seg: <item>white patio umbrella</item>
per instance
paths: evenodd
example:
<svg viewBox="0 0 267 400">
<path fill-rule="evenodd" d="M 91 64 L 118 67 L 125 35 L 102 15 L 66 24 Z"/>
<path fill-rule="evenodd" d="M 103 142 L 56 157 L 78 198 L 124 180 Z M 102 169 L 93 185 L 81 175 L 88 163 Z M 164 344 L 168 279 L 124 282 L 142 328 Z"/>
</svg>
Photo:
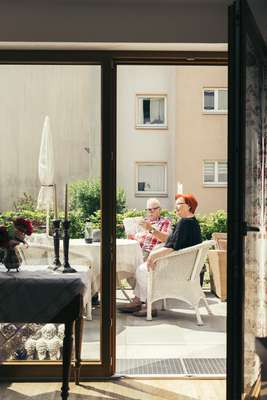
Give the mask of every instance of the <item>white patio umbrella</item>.
<svg viewBox="0 0 267 400">
<path fill-rule="evenodd" d="M 39 157 L 38 169 L 41 186 L 38 197 L 37 205 L 37 209 L 44 209 L 47 211 L 46 222 L 46 230 L 47 236 L 49 233 L 49 211 L 53 204 L 54 192 L 54 154 L 52 134 L 51 132 L 49 116 L 45 116 L 42 132 L 41 143 Z"/>
</svg>

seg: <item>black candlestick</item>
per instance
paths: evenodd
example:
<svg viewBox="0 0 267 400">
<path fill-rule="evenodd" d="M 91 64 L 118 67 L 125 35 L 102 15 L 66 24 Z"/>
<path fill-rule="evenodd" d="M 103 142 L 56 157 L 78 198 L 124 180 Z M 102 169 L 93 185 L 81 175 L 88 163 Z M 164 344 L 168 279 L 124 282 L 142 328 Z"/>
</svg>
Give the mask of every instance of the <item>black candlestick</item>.
<svg viewBox="0 0 267 400">
<path fill-rule="evenodd" d="M 63 272 L 64 273 L 72 273 L 77 272 L 75 269 L 70 266 L 69 261 L 69 235 L 68 230 L 69 232 L 70 221 L 66 220 L 65 220 L 62 222 L 64 235 L 63 236 L 63 244 L 64 258 L 64 262 L 63 267 L 61 266 L 58 270 Z"/>
<path fill-rule="evenodd" d="M 53 222 L 53 233 L 54 249 L 54 253 L 53 270 L 57 270 L 61 265 L 59 253 L 60 249 L 60 223 L 61 221 L 57 219 L 54 219 Z"/>
</svg>

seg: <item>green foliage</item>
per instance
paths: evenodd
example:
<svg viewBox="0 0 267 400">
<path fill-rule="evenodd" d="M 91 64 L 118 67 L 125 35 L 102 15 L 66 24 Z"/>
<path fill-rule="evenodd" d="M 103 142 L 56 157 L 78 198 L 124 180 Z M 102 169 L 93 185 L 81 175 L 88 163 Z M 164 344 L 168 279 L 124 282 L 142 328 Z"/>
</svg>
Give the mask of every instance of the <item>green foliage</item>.
<svg viewBox="0 0 267 400">
<path fill-rule="evenodd" d="M 85 221 L 83 216 L 81 210 L 71 210 L 68 215 L 70 215 L 68 217 L 70 221 L 70 225 L 69 232 L 70 238 L 83 238 L 84 236 L 84 231 Z M 62 220 L 63 218 L 63 212 L 62 214 Z"/>
<path fill-rule="evenodd" d="M 95 229 L 101 229 L 101 210 L 98 210 L 92 214 L 89 219 L 89 220 L 92 224 L 92 227 Z"/>
<path fill-rule="evenodd" d="M 69 233 L 71 238 L 84 238 L 84 228 L 86 220 L 89 219 L 94 229 L 101 229 L 100 191 L 100 185 L 99 181 L 93 181 L 85 180 L 73 183 L 70 190 L 71 196 L 71 205 L 69 213 L 70 227 Z M 35 210 L 35 203 L 32 197 L 24 193 L 23 197 L 19 198 L 14 204 L 14 211 L 6 211 L 0 214 L 0 225 L 5 224 L 8 228 L 12 225 L 12 221 L 18 217 L 22 217 L 31 220 L 34 228 L 34 232 L 44 232 L 46 224 L 46 211 L 40 210 Z M 219 210 L 214 213 L 206 215 L 195 215 L 200 224 L 203 240 L 209 240 L 213 232 L 227 232 L 227 213 L 223 210 Z M 146 210 L 125 209 L 125 192 L 120 189 L 117 192 L 116 238 L 125 238 L 125 233 L 123 223 L 124 218 L 141 216 L 145 218 Z M 173 225 L 178 221 L 174 211 L 170 211 L 163 209 L 161 215 L 171 220 Z M 50 215 L 50 233 L 52 233 L 51 224 L 53 217 L 51 210 Z M 64 215 L 61 211 L 58 216 L 63 221 Z"/>
<path fill-rule="evenodd" d="M 74 182 L 70 185 L 70 210 L 80 210 L 82 214 L 85 219 L 89 218 L 95 212 L 100 209 L 100 205 L 101 189 L 100 181 L 96 179 L 92 180 L 81 180 Z M 116 210 L 119 214 L 125 210 L 126 196 L 124 190 L 119 188 L 117 191 L 117 199 Z"/>
<path fill-rule="evenodd" d="M 207 215 L 198 215 L 196 216 L 201 228 L 202 236 L 203 240 L 209 240 L 211 237 L 212 233 L 217 232 L 227 232 L 227 213 L 223 210 L 219 210 L 214 213 L 211 213 Z"/>
<path fill-rule="evenodd" d="M 30 211 L 34 211 L 36 208 L 36 203 L 31 195 L 28 194 L 24 192 L 22 197 L 18 198 L 13 204 L 13 207 L 16 212 Z"/>
<path fill-rule="evenodd" d="M 22 217 L 26 219 L 28 219 L 32 221 L 34 232 L 44 232 L 45 230 L 46 218 L 46 212 L 44 211 L 36 211 L 22 210 L 20 211 L 7 211 L 1 214 L 0 215 L 0 225 L 5 225 L 8 227 L 12 225 L 12 221 L 18 217 Z"/>
</svg>

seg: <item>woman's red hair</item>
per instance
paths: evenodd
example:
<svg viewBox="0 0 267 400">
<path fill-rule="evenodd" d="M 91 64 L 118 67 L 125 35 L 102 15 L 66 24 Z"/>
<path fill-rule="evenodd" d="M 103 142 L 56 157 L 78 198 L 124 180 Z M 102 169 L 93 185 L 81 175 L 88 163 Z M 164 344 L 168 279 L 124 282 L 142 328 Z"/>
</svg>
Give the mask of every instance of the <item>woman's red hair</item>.
<svg viewBox="0 0 267 400">
<path fill-rule="evenodd" d="M 175 199 L 183 198 L 185 202 L 190 208 L 191 213 L 195 214 L 194 213 L 198 205 L 198 203 L 195 197 L 191 194 L 176 194 Z"/>
</svg>

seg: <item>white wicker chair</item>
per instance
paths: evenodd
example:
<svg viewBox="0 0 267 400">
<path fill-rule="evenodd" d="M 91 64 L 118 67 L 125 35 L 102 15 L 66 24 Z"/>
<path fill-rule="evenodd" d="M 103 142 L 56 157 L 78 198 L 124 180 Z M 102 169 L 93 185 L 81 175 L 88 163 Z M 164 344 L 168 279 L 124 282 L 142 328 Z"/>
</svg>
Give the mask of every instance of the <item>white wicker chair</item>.
<svg viewBox="0 0 267 400">
<path fill-rule="evenodd" d="M 202 299 L 209 314 L 212 314 L 207 302 L 205 295 L 200 285 L 200 273 L 207 255 L 208 250 L 214 243 L 214 241 L 210 240 L 197 245 L 174 252 L 157 260 L 155 270 L 148 272 L 147 308 L 147 320 L 152 320 L 152 303 L 163 298 L 166 307 L 166 299 L 170 298 L 179 299 L 191 305 L 195 310 L 198 325 L 203 325 L 199 310 L 199 303 Z"/>
<path fill-rule="evenodd" d="M 53 246 L 32 243 L 27 247 L 23 245 L 16 246 L 19 254 L 19 255 L 22 260 L 22 265 L 52 265 L 54 256 L 54 250 Z M 76 265 L 87 266 L 91 270 L 90 264 L 87 257 L 72 251 L 69 251 L 69 258 L 70 264 L 74 266 Z M 88 284 L 88 301 L 85 307 L 86 319 L 92 320 L 92 315 L 91 292 L 91 281 Z M 60 249 L 60 258 L 62 262 L 63 258 L 63 251 L 64 250 Z M 92 278 L 91 273 L 89 273 L 90 281 Z"/>
</svg>

